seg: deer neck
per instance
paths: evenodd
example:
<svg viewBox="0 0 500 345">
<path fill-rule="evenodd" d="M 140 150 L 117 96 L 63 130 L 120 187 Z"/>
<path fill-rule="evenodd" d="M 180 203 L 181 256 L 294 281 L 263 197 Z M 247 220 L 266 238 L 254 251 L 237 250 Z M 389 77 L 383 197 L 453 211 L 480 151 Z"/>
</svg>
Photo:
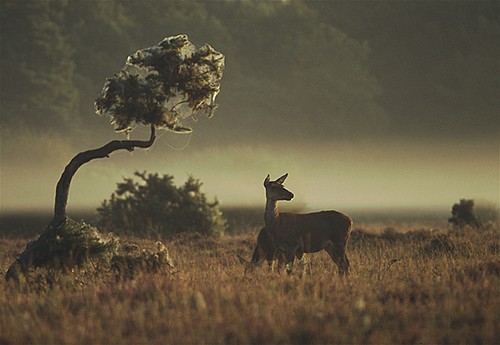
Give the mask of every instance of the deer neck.
<svg viewBox="0 0 500 345">
<path fill-rule="evenodd" d="M 268 229 L 272 230 L 276 229 L 278 224 L 279 218 L 279 214 L 277 202 L 276 200 L 267 200 L 266 202 L 265 217 L 265 224 Z"/>
</svg>

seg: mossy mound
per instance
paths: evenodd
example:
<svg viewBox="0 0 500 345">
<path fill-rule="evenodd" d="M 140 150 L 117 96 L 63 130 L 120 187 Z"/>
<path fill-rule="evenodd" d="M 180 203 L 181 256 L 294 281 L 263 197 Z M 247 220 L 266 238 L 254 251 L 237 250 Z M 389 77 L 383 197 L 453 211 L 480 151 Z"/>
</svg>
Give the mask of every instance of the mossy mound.
<svg viewBox="0 0 500 345">
<path fill-rule="evenodd" d="M 118 249 L 120 245 L 118 239 L 112 235 L 106 236 L 102 235 L 96 228 L 82 221 L 79 222 L 69 219 L 62 226 L 57 228 L 46 237 L 43 244 L 45 248 L 43 255 L 38 255 L 36 264 L 34 261 L 35 266 L 52 266 L 56 268 L 68 268 L 85 265 L 91 258 L 104 259 L 115 253 Z"/>
<path fill-rule="evenodd" d="M 38 239 L 29 243 L 24 250 L 9 268 L 5 276 L 6 280 L 12 280 L 19 282 L 27 277 L 32 270 L 40 268 L 65 272 L 72 271 L 76 268 L 90 268 L 98 274 L 97 270 L 112 272 L 117 276 L 132 278 L 140 271 L 152 273 L 159 271 L 161 267 L 173 267 L 172 263 L 167 250 L 160 241 L 156 243 L 157 250 L 147 250 L 121 240 L 113 234 L 103 235 L 94 227 L 82 221 L 78 222 L 67 218 L 60 226 L 49 225 L 40 235 Z"/>
</svg>

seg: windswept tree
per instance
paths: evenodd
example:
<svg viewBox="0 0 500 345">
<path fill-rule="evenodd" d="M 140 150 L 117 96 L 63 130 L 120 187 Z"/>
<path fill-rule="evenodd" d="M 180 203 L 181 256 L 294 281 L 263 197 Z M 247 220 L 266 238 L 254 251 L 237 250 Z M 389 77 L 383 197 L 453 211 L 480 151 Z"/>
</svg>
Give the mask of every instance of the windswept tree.
<svg viewBox="0 0 500 345">
<path fill-rule="evenodd" d="M 152 146 L 156 138 L 155 133 L 156 129 L 165 129 L 175 132 L 188 132 L 192 130 L 184 125 L 184 119 L 197 117 L 201 112 L 211 118 L 217 106 L 215 100 L 220 88 L 219 82 L 222 77 L 224 65 L 224 56 L 207 44 L 198 49 L 191 43 L 186 34 L 166 38 L 154 46 L 139 51 L 128 57 L 124 66 L 117 74 L 107 79 L 101 92 L 95 102 L 95 109 L 98 114 L 110 116 L 116 131 L 123 132 L 127 135 L 127 140 L 114 140 L 99 148 L 81 152 L 74 156 L 64 170 L 57 184 L 53 219 L 37 240 L 28 244 L 25 250 L 10 267 L 6 275 L 6 279 L 18 277 L 19 269 L 24 273 L 31 266 L 42 266 L 53 260 L 50 244 L 59 239 L 73 236 L 74 232 L 68 231 L 70 222 L 67 217 L 66 210 L 71 180 L 78 169 L 84 164 L 98 158 L 105 158 L 115 151 L 120 150 L 132 151 L 136 148 L 147 148 Z M 151 132 L 148 140 L 128 140 L 131 130 L 138 125 L 149 126 Z M 61 253 L 61 247 L 56 254 L 61 262 L 60 256 L 72 256 L 79 246 L 89 247 L 89 243 L 78 240 L 70 245 L 66 253 Z"/>
<path fill-rule="evenodd" d="M 151 130 L 150 139 L 146 141 L 132 140 L 112 141 L 100 148 L 79 153 L 70 161 L 57 184 L 54 216 L 52 224 L 57 226 L 66 219 L 66 207 L 71 179 L 79 167 L 93 159 L 107 157 L 114 151 L 124 149 L 132 152 L 136 147 L 149 148 L 155 141 L 155 128 L 163 128 L 176 132 L 189 132 L 190 128 L 183 126 L 183 120 L 189 117 L 195 117 L 201 112 L 212 118 L 216 106 L 215 99 L 220 89 L 219 81 L 222 77 L 222 72 L 224 65 L 224 56 L 208 45 L 196 49 L 185 34 L 166 38 L 155 46 L 138 51 L 129 57 L 121 71 L 107 80 L 100 95 L 95 102 L 95 108 L 98 114 L 109 115 L 117 131 L 124 132 L 128 137 L 135 124 L 150 126 Z"/>
</svg>

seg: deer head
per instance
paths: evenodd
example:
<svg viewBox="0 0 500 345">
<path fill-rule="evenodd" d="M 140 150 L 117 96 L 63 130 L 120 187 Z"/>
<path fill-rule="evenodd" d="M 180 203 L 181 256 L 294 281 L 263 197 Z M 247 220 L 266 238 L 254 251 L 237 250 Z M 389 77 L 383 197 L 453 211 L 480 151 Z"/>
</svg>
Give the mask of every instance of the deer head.
<svg viewBox="0 0 500 345">
<path fill-rule="evenodd" d="M 268 201 L 272 201 L 285 200 L 290 201 L 294 196 L 294 194 L 286 189 L 283 184 L 289 174 L 285 174 L 279 178 L 274 181 L 270 181 L 270 175 L 268 175 L 264 181 L 264 186 L 266 190 L 266 197 Z"/>
</svg>

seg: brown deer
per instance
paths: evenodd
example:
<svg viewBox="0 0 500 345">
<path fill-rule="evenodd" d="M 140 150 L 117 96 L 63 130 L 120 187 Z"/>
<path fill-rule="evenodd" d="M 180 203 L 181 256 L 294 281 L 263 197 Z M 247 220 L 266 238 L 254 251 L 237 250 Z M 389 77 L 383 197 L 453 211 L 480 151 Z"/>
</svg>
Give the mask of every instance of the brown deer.
<svg viewBox="0 0 500 345">
<path fill-rule="evenodd" d="M 289 174 L 285 174 L 276 180 L 271 182 L 269 174 L 264 181 L 264 186 L 266 190 L 265 229 L 270 233 L 271 242 L 278 253 L 285 258 L 287 272 L 291 273 L 295 256 L 301 259 L 304 253 L 312 253 L 324 250 L 328 253 L 338 268 L 339 275 L 343 276 L 349 274 L 349 261 L 346 254 L 346 247 L 351 232 L 352 224 L 351 218 L 337 211 L 324 211 L 305 214 L 279 213 L 277 201 L 282 200 L 290 201 L 295 195 L 282 185 Z"/>
<path fill-rule="evenodd" d="M 265 226 L 259 232 L 257 238 L 257 242 L 250 261 L 248 261 L 239 255 L 237 255 L 241 264 L 245 265 L 245 273 L 255 270 L 265 259 L 267 261 L 270 271 L 274 271 L 274 264 L 277 259 L 278 265 L 277 270 L 280 271 L 282 266 L 285 264 L 285 258 L 283 253 L 278 251 L 272 242 L 272 238 L 270 233 Z M 309 263 L 305 259 L 305 254 L 302 258 L 298 258 L 300 263 L 306 271 L 310 271 Z"/>
</svg>

